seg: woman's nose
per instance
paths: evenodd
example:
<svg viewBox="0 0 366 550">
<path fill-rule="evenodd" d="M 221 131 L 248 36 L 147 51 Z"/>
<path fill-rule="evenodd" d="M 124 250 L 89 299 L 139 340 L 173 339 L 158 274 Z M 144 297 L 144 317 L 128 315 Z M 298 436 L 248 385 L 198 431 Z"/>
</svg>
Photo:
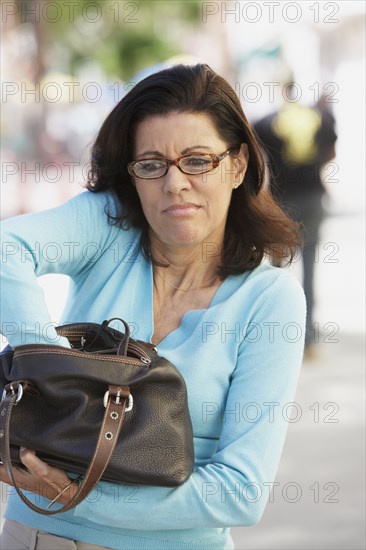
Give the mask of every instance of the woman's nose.
<svg viewBox="0 0 366 550">
<path fill-rule="evenodd" d="M 171 165 L 168 170 L 167 174 L 164 177 L 164 181 L 163 190 L 167 193 L 179 194 L 182 190 L 191 188 L 191 185 L 189 179 L 189 175 L 185 174 L 175 165 Z"/>
</svg>

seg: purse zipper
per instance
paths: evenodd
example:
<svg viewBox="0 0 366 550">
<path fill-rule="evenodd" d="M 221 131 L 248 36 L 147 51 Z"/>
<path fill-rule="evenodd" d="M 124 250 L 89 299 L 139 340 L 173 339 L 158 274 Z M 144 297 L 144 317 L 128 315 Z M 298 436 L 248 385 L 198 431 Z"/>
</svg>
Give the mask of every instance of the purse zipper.
<svg viewBox="0 0 366 550">
<path fill-rule="evenodd" d="M 140 359 L 144 364 L 149 365 L 151 364 L 151 359 L 150 357 L 145 350 L 136 344 L 131 342 L 129 342 L 128 348 L 139 353 L 140 355 Z"/>
</svg>

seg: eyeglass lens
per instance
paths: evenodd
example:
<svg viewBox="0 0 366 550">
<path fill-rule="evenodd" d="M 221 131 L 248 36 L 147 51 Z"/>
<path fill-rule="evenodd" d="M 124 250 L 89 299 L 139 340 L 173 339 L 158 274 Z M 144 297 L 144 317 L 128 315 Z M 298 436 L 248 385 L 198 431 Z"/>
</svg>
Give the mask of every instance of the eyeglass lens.
<svg viewBox="0 0 366 550">
<path fill-rule="evenodd" d="M 213 169 L 214 165 L 213 159 L 211 157 L 203 155 L 190 155 L 192 156 L 183 157 L 179 162 L 179 166 L 186 174 L 201 174 Z M 169 164 L 163 159 L 147 159 L 139 161 L 134 164 L 134 172 L 138 177 L 151 178 L 161 176 L 166 173 Z"/>
</svg>

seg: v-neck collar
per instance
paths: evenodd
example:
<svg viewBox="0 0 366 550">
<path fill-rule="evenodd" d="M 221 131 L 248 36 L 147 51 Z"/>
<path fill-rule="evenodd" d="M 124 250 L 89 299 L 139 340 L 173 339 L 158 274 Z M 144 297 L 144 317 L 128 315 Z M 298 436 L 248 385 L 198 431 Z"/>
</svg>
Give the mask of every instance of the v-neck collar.
<svg viewBox="0 0 366 550">
<path fill-rule="evenodd" d="M 197 319 L 202 316 L 205 312 L 218 304 L 224 300 L 231 294 L 235 287 L 240 286 L 243 282 L 243 276 L 234 276 L 230 275 L 223 281 L 216 290 L 207 308 L 194 309 L 186 311 L 183 315 L 179 326 L 167 334 L 157 345 L 158 348 L 174 345 L 179 345 L 181 342 L 186 340 L 189 333 L 187 323 L 192 321 L 192 317 L 196 317 L 196 322 L 192 324 L 192 331 L 197 324 Z M 146 267 L 145 273 L 146 277 L 146 286 L 144 285 L 146 292 L 145 296 L 147 305 L 149 309 L 147 317 L 150 321 L 150 325 L 148 328 L 149 341 L 151 342 L 155 329 L 154 322 L 153 299 L 153 265 L 145 259 Z"/>
</svg>

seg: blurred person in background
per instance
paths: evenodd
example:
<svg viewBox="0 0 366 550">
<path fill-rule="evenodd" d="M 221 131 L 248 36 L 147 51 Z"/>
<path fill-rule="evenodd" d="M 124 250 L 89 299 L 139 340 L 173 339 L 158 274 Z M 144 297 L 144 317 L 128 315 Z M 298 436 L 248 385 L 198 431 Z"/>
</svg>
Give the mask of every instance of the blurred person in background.
<svg viewBox="0 0 366 550">
<path fill-rule="evenodd" d="M 323 165 L 335 157 L 335 144 L 337 137 L 335 130 L 335 120 L 323 96 L 318 103 L 311 107 L 298 104 L 291 93 L 293 82 L 286 85 L 289 100 L 279 110 L 266 116 L 254 124 L 254 128 L 264 148 L 269 169 L 269 183 L 272 193 L 291 217 L 303 225 L 304 241 L 301 251 L 303 274 L 303 284 L 307 305 L 307 314 L 304 357 L 311 359 L 316 356 L 314 346 L 316 339 L 313 315 L 314 307 L 314 275 L 320 227 L 325 215 L 323 200 L 326 193 L 321 174 Z"/>
<path fill-rule="evenodd" d="M 172 488 L 102 482 L 78 507 L 59 516 L 44 516 L 26 507 L 15 493 L 9 497 L 1 543 L 2 549 L 97 549 L 233 549 L 230 526 L 249 526 L 260 520 L 269 496 L 268 486 L 276 474 L 289 422 L 279 413 L 273 414 L 271 403 L 277 404 L 276 412 L 293 399 L 303 355 L 305 318 L 305 294 L 292 273 L 269 264 L 268 256 L 274 261 L 293 258 L 299 243 L 298 225 L 281 210 L 264 184 L 265 173 L 263 156 L 233 88 L 206 65 L 187 66 L 179 65 L 146 77 L 127 93 L 107 117 L 92 148 L 92 168 L 86 192 L 51 210 L 8 219 L 3 224 L 3 238 L 15 251 L 5 257 L 2 272 L 2 327 L 11 327 L 6 335 L 12 347 L 36 342 L 69 347 L 69 341 L 58 338 L 36 277 L 48 273 L 61 273 L 70 276 L 70 293 L 61 322 L 99 322 L 118 315 L 135 324 L 134 337 L 157 345 L 160 354 L 174 363 L 185 379 L 194 434 L 195 468 L 185 484 Z M 16 482 L 29 490 L 28 497 L 45 509 L 49 502 L 44 495 L 58 498 L 58 503 L 68 502 L 76 488 L 65 471 L 44 464 L 29 448 L 20 453 L 27 470 L 16 469 Z M 57 259 L 33 252 L 45 250 L 50 242 L 59 246 Z M 262 410 L 255 421 L 244 411 L 254 401 Z M 287 337 L 282 330 L 289 325 L 298 327 L 298 337 Z M 1 481 L 10 483 L 5 471 L 0 468 Z M 83 253 L 91 242 L 95 255 Z M 36 336 L 34 326 L 49 327 Z M 279 327 L 275 336 L 267 327 Z M 71 259 L 69 245 L 74 243 Z"/>
</svg>

